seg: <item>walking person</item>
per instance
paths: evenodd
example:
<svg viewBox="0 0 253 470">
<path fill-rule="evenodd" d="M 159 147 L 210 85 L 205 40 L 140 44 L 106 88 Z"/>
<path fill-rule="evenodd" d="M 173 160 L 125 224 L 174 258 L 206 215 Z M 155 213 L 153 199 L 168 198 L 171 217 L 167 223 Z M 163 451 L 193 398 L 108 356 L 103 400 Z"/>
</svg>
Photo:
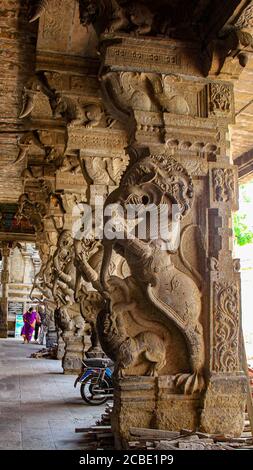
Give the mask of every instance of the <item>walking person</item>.
<svg viewBox="0 0 253 470">
<path fill-rule="evenodd" d="M 34 341 L 37 342 L 40 328 L 41 328 L 41 317 L 39 313 L 39 312 L 36 311 L 36 319 L 35 328 Z"/>
<path fill-rule="evenodd" d="M 33 332 L 35 328 L 36 320 L 36 311 L 32 308 L 34 307 L 30 307 L 28 311 L 23 314 L 23 318 L 24 324 L 21 331 L 21 337 L 22 335 L 24 339 L 24 343 L 29 343 L 31 340 Z"/>
</svg>

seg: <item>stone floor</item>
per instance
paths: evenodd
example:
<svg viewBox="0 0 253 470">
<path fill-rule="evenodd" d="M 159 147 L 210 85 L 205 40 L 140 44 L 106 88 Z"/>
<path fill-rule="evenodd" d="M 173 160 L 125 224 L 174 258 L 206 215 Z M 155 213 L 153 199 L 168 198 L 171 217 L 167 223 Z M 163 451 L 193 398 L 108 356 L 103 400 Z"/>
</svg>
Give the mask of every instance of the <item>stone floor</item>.
<svg viewBox="0 0 253 470">
<path fill-rule="evenodd" d="M 82 449 L 82 434 L 75 434 L 75 427 L 85 427 L 95 423 L 102 413 L 104 406 L 93 407 L 85 404 L 81 398 L 79 388 L 73 388 L 75 376 L 66 376 L 62 374 L 61 362 L 56 360 L 28 358 L 32 352 L 39 350 L 41 346 L 34 344 L 24 345 L 20 339 L 9 338 L 8 340 L 0 339 L 0 450 L 9 449 Z"/>
</svg>

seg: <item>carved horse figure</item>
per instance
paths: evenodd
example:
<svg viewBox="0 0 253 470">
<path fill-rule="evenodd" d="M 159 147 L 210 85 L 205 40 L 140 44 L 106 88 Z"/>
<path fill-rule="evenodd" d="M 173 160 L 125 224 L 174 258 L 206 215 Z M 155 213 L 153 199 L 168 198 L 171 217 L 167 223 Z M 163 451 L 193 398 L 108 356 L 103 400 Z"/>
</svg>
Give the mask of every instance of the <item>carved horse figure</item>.
<svg viewBox="0 0 253 470">
<path fill-rule="evenodd" d="M 148 227 L 146 236 L 143 240 L 135 236 L 127 237 L 121 235 L 126 235 L 128 228 L 124 219 L 118 226 L 118 236 L 110 240 L 104 238 L 104 253 L 101 271 L 101 283 L 105 290 L 110 293 L 110 285 L 111 281 L 108 275 L 108 269 L 113 249 L 119 252 L 126 260 L 130 268 L 132 277 L 152 309 L 156 309 L 158 321 L 166 328 L 166 322 L 171 321 L 180 331 L 185 339 L 189 354 L 189 364 L 191 371 L 187 373 L 180 373 L 175 376 L 175 384 L 186 393 L 200 392 L 204 387 L 203 371 L 204 359 L 204 346 L 202 326 L 199 319 L 201 312 L 201 294 L 195 281 L 188 275 L 177 269 L 171 261 L 171 253 L 176 253 L 177 249 L 174 231 L 167 231 L 168 235 L 159 233 L 155 239 L 151 235 L 152 226 Z M 120 187 L 111 193 L 105 203 L 105 210 L 112 204 L 119 203 L 126 215 L 129 205 L 137 204 L 139 216 L 148 207 L 167 208 L 167 224 L 171 229 L 172 221 L 172 204 L 177 204 L 178 215 L 181 219 L 189 212 L 193 203 L 193 186 L 191 178 L 181 164 L 171 157 L 151 155 L 136 162 L 130 169 L 123 178 Z M 98 328 L 99 332 L 108 331 L 108 324 L 111 324 L 110 334 L 104 335 L 101 343 L 108 353 L 115 356 L 119 354 L 124 358 L 127 344 L 130 351 L 127 363 L 135 360 L 134 350 L 137 346 L 137 337 L 131 338 L 121 336 L 121 341 L 116 341 L 120 331 L 115 322 L 114 335 L 112 326 L 114 314 L 113 309 L 113 301 L 111 301 L 107 314 L 103 313 L 103 321 L 100 316 Z M 155 359 L 151 354 L 150 361 L 157 365 L 153 368 L 158 372 L 165 364 L 165 355 Z M 162 339 L 157 338 L 157 349 L 163 350 L 160 346 Z M 109 342 L 113 342 L 116 346 L 113 352 Z M 150 335 L 155 333 L 145 331 L 144 336 Z M 144 341 L 153 343 L 150 337 Z M 108 217 L 108 221 L 112 224 L 112 217 Z M 119 322 L 124 323 L 124 315 Z M 138 339 L 143 343 L 144 337 Z"/>
</svg>

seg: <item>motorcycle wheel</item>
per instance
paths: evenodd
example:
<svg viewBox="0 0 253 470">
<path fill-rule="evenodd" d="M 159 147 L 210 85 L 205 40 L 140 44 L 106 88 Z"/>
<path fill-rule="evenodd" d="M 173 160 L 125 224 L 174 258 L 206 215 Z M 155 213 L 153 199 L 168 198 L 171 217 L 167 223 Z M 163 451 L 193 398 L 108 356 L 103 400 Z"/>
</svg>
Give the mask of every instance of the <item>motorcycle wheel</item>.
<svg viewBox="0 0 253 470">
<path fill-rule="evenodd" d="M 107 397 L 99 398 L 96 399 L 93 390 L 96 389 L 100 388 L 105 389 L 105 390 L 110 388 L 110 386 L 108 382 L 105 377 L 102 381 L 101 379 L 96 383 L 92 383 L 92 379 L 93 380 L 97 378 L 98 380 L 98 376 L 94 374 L 90 375 L 85 381 L 81 383 L 80 390 L 81 396 L 82 398 L 86 403 L 94 406 L 103 404 L 107 401 Z"/>
</svg>

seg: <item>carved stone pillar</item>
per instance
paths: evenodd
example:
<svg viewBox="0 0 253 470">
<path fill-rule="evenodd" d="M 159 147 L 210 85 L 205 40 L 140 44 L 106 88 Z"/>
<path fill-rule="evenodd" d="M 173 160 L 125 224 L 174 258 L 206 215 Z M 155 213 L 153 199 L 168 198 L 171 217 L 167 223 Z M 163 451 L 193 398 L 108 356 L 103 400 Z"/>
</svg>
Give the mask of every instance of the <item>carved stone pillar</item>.
<svg viewBox="0 0 253 470">
<path fill-rule="evenodd" d="M 44 15 L 39 25 L 37 73 L 24 89 L 24 105 L 20 115 L 30 119 L 31 129 L 19 141 L 20 150 L 16 163 L 28 161 L 24 177 L 30 176 L 44 187 L 45 175 L 54 184 L 50 194 L 57 192 L 65 209 L 60 226 L 40 201 L 27 201 L 25 193 L 22 202 L 28 209 L 39 208 L 43 218 L 34 217 L 34 223 L 43 240 L 44 267 L 38 276 L 46 296 L 57 305 L 58 324 L 66 347 L 62 365 L 66 372 L 76 370 L 82 358 L 87 315 L 97 301 L 88 296 L 96 289 L 103 307 L 91 311 L 90 324 L 96 316 L 101 346 L 115 362 L 115 398 L 113 416 L 113 428 L 119 444 L 122 437 L 127 438 L 130 425 L 178 430 L 184 427 L 212 432 L 241 434 L 245 401 L 245 378 L 241 368 L 240 333 L 240 278 L 232 259 L 231 242 L 231 212 L 236 208 L 237 176 L 229 157 L 228 130 L 234 119 L 233 86 L 229 79 L 237 78 L 252 52 L 252 36 L 244 29 L 251 28 L 251 5 L 242 19 L 240 13 L 246 2 L 235 0 L 211 8 L 210 2 L 179 0 L 155 2 L 106 0 L 79 0 L 81 23 L 86 27 L 82 33 L 76 22 L 76 2 L 62 2 L 68 7 L 59 9 L 58 2 L 38 2 L 32 20 Z M 112 238 L 104 236 L 102 261 L 86 255 L 85 246 L 74 246 L 71 230 L 71 201 L 82 186 L 89 204 L 94 205 L 96 195 L 106 196 L 105 207 L 109 208 L 110 203 L 121 203 L 123 214 Z M 137 235 L 138 213 L 127 220 L 127 206 L 140 205 L 142 215 L 151 203 L 159 219 L 162 215 L 165 232 L 152 234 L 158 223 L 152 219 L 144 236 Z M 100 50 L 99 61 L 90 69 L 83 56 L 84 39 L 91 30 L 96 33 Z M 112 267 L 114 256 L 121 256 L 127 268 L 122 276 Z M 86 283 L 84 290 L 75 286 L 80 273 Z M 39 169 L 36 162 L 42 159 L 44 164 Z M 55 227 L 43 231 L 47 224 Z M 176 218 L 172 205 L 177 205 Z M 76 38 L 71 44 L 72 30 Z M 107 214 L 107 222 L 115 216 Z M 69 59 L 65 51 L 71 51 Z"/>
<path fill-rule="evenodd" d="M 101 273 L 101 282 L 110 298 L 107 309 L 98 316 L 98 328 L 103 349 L 116 363 L 113 426 L 116 436 L 129 438 L 128 429 L 132 426 L 177 430 L 183 428 L 198 429 L 212 433 L 228 433 L 238 435 L 242 432 L 246 391 L 246 382 L 241 363 L 241 346 L 240 275 L 235 270 L 232 255 L 232 211 L 237 208 L 237 175 L 229 157 L 228 127 L 234 120 L 233 83 L 204 76 L 204 59 L 198 43 L 155 38 L 143 39 L 118 34 L 101 43 L 102 59 L 101 75 L 103 98 L 109 112 L 123 123 L 127 132 L 131 162 L 119 185 L 119 189 L 112 192 L 105 203 L 107 209 L 111 203 L 120 203 L 125 211 L 117 236 L 109 240 L 104 237 L 104 256 Z M 158 208 L 162 204 L 168 208 L 166 224 L 170 234 L 151 236 L 152 222 L 144 237 L 126 237 L 130 227 L 126 218 L 127 204 L 153 205 Z M 108 270 L 111 255 L 114 250 L 121 253 L 130 267 L 131 275 L 124 280 L 109 275 Z M 173 204 L 177 205 L 180 228 L 173 232 Z M 141 222 L 135 214 L 136 225 Z M 179 232 L 180 236 L 178 244 L 176 236 Z M 155 377 L 147 379 L 147 374 Z"/>
<path fill-rule="evenodd" d="M 59 349 L 59 345 L 58 343 L 57 332 L 54 317 L 54 308 L 51 307 L 53 306 L 46 305 L 46 347 L 52 347 L 56 344 L 58 344 L 58 351 Z M 58 357 L 59 360 L 63 357 Z"/>
<path fill-rule="evenodd" d="M 76 374 L 80 371 L 85 351 L 90 347 L 89 335 L 87 338 L 86 324 L 80 312 L 79 300 L 75 298 L 76 280 L 76 268 L 74 262 L 75 256 L 72 237 L 73 209 L 78 202 L 86 201 L 83 187 L 84 180 L 81 174 L 79 180 L 79 186 L 71 180 L 72 173 L 66 169 L 64 173 L 65 178 L 59 176 L 56 169 L 54 175 L 52 169 L 48 169 L 46 177 L 43 177 L 43 168 L 31 168 L 25 175 L 25 192 L 20 198 L 20 207 L 19 214 L 30 219 L 36 230 L 36 242 L 39 249 L 42 263 L 39 271 L 35 277 L 32 294 L 35 288 L 39 289 L 43 295 L 43 299 L 50 312 L 56 308 L 60 314 L 57 318 L 56 325 L 58 340 L 58 358 L 62 360 L 64 373 L 71 373 Z"/>
<path fill-rule="evenodd" d="M 62 204 L 64 208 L 64 221 L 62 229 L 59 233 L 57 247 L 52 260 L 53 279 L 52 292 L 56 306 L 55 317 L 57 327 L 60 329 L 59 340 L 59 346 L 61 341 L 65 343 L 64 353 L 62 357 L 62 365 L 65 374 L 78 374 L 82 367 L 82 360 L 86 351 L 90 345 L 90 339 L 88 333 L 88 326 L 80 311 L 80 300 L 78 295 L 78 291 L 82 281 L 77 273 L 75 262 L 75 255 L 73 235 L 73 211 L 77 203 L 81 203 L 84 197 L 82 193 L 74 193 L 66 191 L 61 196 Z"/>
<path fill-rule="evenodd" d="M 2 250 L 1 248 L 2 256 L 2 271 L 1 275 L 2 293 L 1 303 L 0 320 L 0 338 L 7 338 L 8 334 L 8 288 L 10 272 L 10 250 L 8 242 L 2 242 Z"/>
<path fill-rule="evenodd" d="M 244 426 L 245 396 L 245 378 L 242 368 L 241 334 L 242 330 L 241 324 L 240 277 L 238 261 L 232 259 L 232 229 L 231 210 L 237 210 L 237 169 L 224 160 L 209 164 L 209 203 L 207 212 L 209 232 L 209 258 L 208 281 L 209 305 L 208 326 L 210 346 L 209 355 L 209 377 L 201 419 L 201 428 L 206 432 L 219 432 L 230 433 L 232 428 L 235 435 L 240 435 Z"/>
<path fill-rule="evenodd" d="M 57 336 L 54 321 L 54 310 L 55 306 L 52 294 L 52 279 L 53 275 L 52 268 L 52 258 L 56 248 L 58 237 L 58 229 L 61 229 L 63 213 L 59 205 L 59 200 L 53 194 L 54 189 L 53 182 L 53 178 L 42 178 L 43 174 L 43 167 L 36 167 L 36 171 L 26 170 L 24 191 L 19 200 L 19 209 L 17 214 L 17 218 L 22 217 L 29 219 L 36 231 L 36 244 L 40 257 L 40 261 L 35 259 L 34 262 L 35 273 L 33 287 L 30 294 L 32 298 L 36 298 L 36 291 L 41 293 L 42 298 L 47 310 L 47 344 L 51 345 L 57 341 Z"/>
<path fill-rule="evenodd" d="M 31 258 L 30 254 L 24 251 L 23 250 L 22 257 L 23 255 L 24 265 L 23 282 L 24 284 L 28 284 L 31 283 L 30 273 L 31 267 L 31 266 L 30 262 Z"/>
</svg>

